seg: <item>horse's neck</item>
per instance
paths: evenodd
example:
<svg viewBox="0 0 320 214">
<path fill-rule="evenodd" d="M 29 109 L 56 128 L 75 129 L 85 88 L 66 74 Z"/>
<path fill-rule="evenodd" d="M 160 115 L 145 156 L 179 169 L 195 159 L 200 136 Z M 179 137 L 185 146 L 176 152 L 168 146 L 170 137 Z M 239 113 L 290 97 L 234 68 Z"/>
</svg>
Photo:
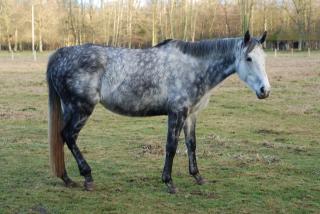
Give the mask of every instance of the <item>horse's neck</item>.
<svg viewBox="0 0 320 214">
<path fill-rule="evenodd" d="M 208 66 L 206 72 L 205 70 L 208 85 L 208 89 L 210 90 L 229 76 L 234 73 L 235 73 L 235 57 L 222 57 L 222 58 L 209 62 L 208 61 Z"/>
</svg>

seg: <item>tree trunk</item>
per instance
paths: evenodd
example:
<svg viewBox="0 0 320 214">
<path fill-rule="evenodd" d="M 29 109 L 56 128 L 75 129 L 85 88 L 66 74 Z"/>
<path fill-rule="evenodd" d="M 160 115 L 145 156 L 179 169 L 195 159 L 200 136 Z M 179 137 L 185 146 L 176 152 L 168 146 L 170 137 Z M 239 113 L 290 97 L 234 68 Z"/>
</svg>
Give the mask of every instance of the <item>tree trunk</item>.
<svg viewBox="0 0 320 214">
<path fill-rule="evenodd" d="M 302 51 L 302 50 L 303 46 L 302 48 L 303 44 L 302 46 L 303 40 L 301 36 L 299 37 L 298 46 L 298 50 L 301 51 Z"/>
<path fill-rule="evenodd" d="M 73 5 L 72 4 L 72 0 L 69 0 L 69 24 L 70 22 L 69 28 L 70 26 L 69 32 L 70 30 L 74 39 L 73 43 L 75 44 L 79 44 L 78 35 L 77 28 L 76 30 L 75 22 L 72 9 Z"/>
<path fill-rule="evenodd" d="M 112 40 L 112 45 L 115 46 L 117 42 L 116 39 L 116 35 L 117 19 L 117 8 L 114 4 L 112 11 L 113 9 L 112 15 L 113 13 L 113 25 Z"/>
<path fill-rule="evenodd" d="M 169 17 L 170 19 L 170 37 L 173 38 L 174 38 L 174 18 L 173 16 L 174 12 L 175 0 L 171 0 L 170 13 Z"/>
<path fill-rule="evenodd" d="M 43 48 L 42 33 L 42 18 L 40 18 L 39 21 L 39 52 L 43 52 Z"/>
<path fill-rule="evenodd" d="M 128 25 L 128 35 L 129 33 L 128 37 L 129 35 L 128 47 L 131 48 L 132 44 L 132 25 L 133 7 L 134 0 L 129 0 L 128 11 L 129 9 Z"/>
<path fill-rule="evenodd" d="M 225 21 L 226 35 L 229 36 L 230 34 L 230 29 L 228 17 L 227 4 L 225 1 L 223 9 L 224 11 Z"/>
<path fill-rule="evenodd" d="M 119 5 L 120 9 L 119 8 L 120 12 L 118 21 L 117 34 L 117 42 L 118 40 L 117 46 L 121 46 L 122 44 L 121 45 L 122 41 L 122 30 L 123 16 L 124 2 L 125 1 L 121 0 Z M 119 39 L 120 37 L 121 39 L 121 40 Z"/>
<path fill-rule="evenodd" d="M 169 20 L 167 12 L 167 9 L 164 5 L 163 8 L 165 16 L 165 22 L 164 26 L 165 24 L 164 28 L 165 38 L 168 38 L 170 34 L 169 33 L 169 27 L 168 26 L 169 24 L 168 21 L 169 23 L 168 19 Z"/>
<path fill-rule="evenodd" d="M 264 8 L 263 10 L 264 14 L 263 16 L 264 20 L 264 31 L 267 31 L 267 18 L 266 9 L 267 11 L 266 4 L 266 0 L 264 0 L 263 4 Z M 263 47 L 266 48 L 267 46 L 267 42 L 266 40 L 263 44 Z"/>
<path fill-rule="evenodd" d="M 110 43 L 110 23 L 111 17 L 109 13 L 108 12 L 107 20 L 107 24 L 105 24 L 106 35 L 105 39 L 106 45 L 109 45 Z"/>
<path fill-rule="evenodd" d="M 81 45 L 83 41 L 84 40 L 86 39 L 85 32 L 85 7 L 84 2 L 85 1 L 81 0 L 81 3 L 78 18 L 78 44 Z M 90 4 L 92 3 L 89 0 Z M 81 20 L 79 20 L 80 18 L 81 16 Z M 90 18 L 91 20 L 91 17 Z"/>
<path fill-rule="evenodd" d="M 184 29 L 183 40 L 186 41 L 188 40 L 187 34 L 188 26 L 188 17 L 189 13 L 188 8 L 188 2 L 187 0 L 183 0 L 185 1 L 185 6 L 184 4 L 185 8 L 184 7 L 185 11 L 185 16 Z"/>
<path fill-rule="evenodd" d="M 0 24 L 0 52 L 2 49 L 1 43 L 2 41 L 2 26 Z M 1 6 L 0 9 L 1 11 Z"/>
<path fill-rule="evenodd" d="M 239 1 L 241 10 L 242 24 L 242 34 L 243 34 L 248 30 L 249 30 L 250 23 L 251 19 L 253 4 L 253 0 L 241 0 Z"/>
<path fill-rule="evenodd" d="M 198 14 L 198 10 L 194 6 L 193 4 L 194 11 L 195 9 L 194 14 L 193 21 L 192 30 L 192 34 L 191 39 L 192 37 L 192 42 L 196 41 L 195 40 L 196 30 L 197 22 Z"/>
<path fill-rule="evenodd" d="M 18 48 L 18 31 L 16 27 L 15 31 L 14 42 L 14 52 L 17 52 Z"/>
<path fill-rule="evenodd" d="M 210 23 L 209 31 L 208 31 L 210 35 L 211 36 L 213 32 L 215 23 L 216 17 L 217 5 L 219 4 L 215 3 L 213 7 L 212 5 L 213 9 L 212 16 Z M 190 16 L 192 17 L 192 13 Z"/>
<path fill-rule="evenodd" d="M 8 49 L 10 53 L 12 51 L 11 40 L 11 35 L 8 35 L 7 40 L 8 38 Z"/>
<path fill-rule="evenodd" d="M 19 43 L 18 48 L 19 51 L 23 51 L 22 41 L 20 39 Z"/>
<path fill-rule="evenodd" d="M 157 5 L 157 0 L 153 0 L 152 3 L 152 46 L 156 45 L 158 41 L 157 40 L 157 32 L 156 21 Z"/>
</svg>

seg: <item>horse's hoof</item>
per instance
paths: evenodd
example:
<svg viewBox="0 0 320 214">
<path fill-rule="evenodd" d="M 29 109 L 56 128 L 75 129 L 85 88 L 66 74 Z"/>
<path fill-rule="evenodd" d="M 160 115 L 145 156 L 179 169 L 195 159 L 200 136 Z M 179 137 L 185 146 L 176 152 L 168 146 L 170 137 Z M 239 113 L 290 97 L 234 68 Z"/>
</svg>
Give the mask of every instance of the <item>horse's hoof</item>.
<svg viewBox="0 0 320 214">
<path fill-rule="evenodd" d="M 173 194 L 177 193 L 178 191 L 174 184 L 171 182 L 167 183 L 166 182 L 166 186 L 168 187 L 168 193 Z"/>
<path fill-rule="evenodd" d="M 78 185 L 78 184 L 69 178 L 66 172 L 64 172 L 63 176 L 60 178 L 64 181 L 65 187 L 71 188 L 79 186 Z"/>
<path fill-rule="evenodd" d="M 84 183 L 84 187 L 86 191 L 93 191 L 94 189 L 94 185 L 93 181 L 87 182 L 86 180 Z"/>
<path fill-rule="evenodd" d="M 206 181 L 203 177 L 202 179 L 202 176 L 198 174 L 194 176 L 195 180 L 198 185 L 202 185 L 206 183 Z"/>
<path fill-rule="evenodd" d="M 70 179 L 71 180 L 66 181 L 65 184 L 66 187 L 71 188 L 78 187 L 79 185 L 75 182 Z"/>
</svg>

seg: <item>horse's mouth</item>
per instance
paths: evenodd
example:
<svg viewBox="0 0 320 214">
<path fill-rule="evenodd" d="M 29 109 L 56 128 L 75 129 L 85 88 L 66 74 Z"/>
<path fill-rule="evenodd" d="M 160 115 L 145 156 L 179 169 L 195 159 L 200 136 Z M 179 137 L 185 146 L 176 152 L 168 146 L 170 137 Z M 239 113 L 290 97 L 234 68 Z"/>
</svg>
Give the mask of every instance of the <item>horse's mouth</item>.
<svg viewBox="0 0 320 214">
<path fill-rule="evenodd" d="M 268 91 L 269 92 L 261 93 L 256 93 L 256 94 L 259 100 L 260 99 L 264 99 L 268 97 L 269 97 L 270 92 Z"/>
</svg>

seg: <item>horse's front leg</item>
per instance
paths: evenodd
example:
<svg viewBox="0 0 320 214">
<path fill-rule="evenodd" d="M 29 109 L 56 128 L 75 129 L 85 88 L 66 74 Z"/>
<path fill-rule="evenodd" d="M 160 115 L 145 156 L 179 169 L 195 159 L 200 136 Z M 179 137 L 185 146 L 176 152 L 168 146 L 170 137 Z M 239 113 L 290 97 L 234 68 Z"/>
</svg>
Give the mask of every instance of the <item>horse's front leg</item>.
<svg viewBox="0 0 320 214">
<path fill-rule="evenodd" d="M 198 169 L 196 157 L 196 137 L 195 133 L 196 121 L 196 115 L 190 115 L 186 120 L 184 125 L 185 143 L 188 151 L 189 165 L 189 172 L 196 180 L 197 184 L 201 185 L 205 183 L 205 181 L 201 176 Z"/>
<path fill-rule="evenodd" d="M 185 121 L 187 115 L 187 111 L 185 108 L 185 110 L 174 112 L 170 112 L 168 115 L 168 130 L 167 137 L 166 152 L 164 168 L 163 170 L 162 177 L 163 182 L 167 185 L 169 193 L 176 193 L 176 188 L 174 184 L 173 183 L 171 176 L 173 160 L 176 153 L 177 146 L 178 144 L 178 140 L 180 133 Z"/>
</svg>

